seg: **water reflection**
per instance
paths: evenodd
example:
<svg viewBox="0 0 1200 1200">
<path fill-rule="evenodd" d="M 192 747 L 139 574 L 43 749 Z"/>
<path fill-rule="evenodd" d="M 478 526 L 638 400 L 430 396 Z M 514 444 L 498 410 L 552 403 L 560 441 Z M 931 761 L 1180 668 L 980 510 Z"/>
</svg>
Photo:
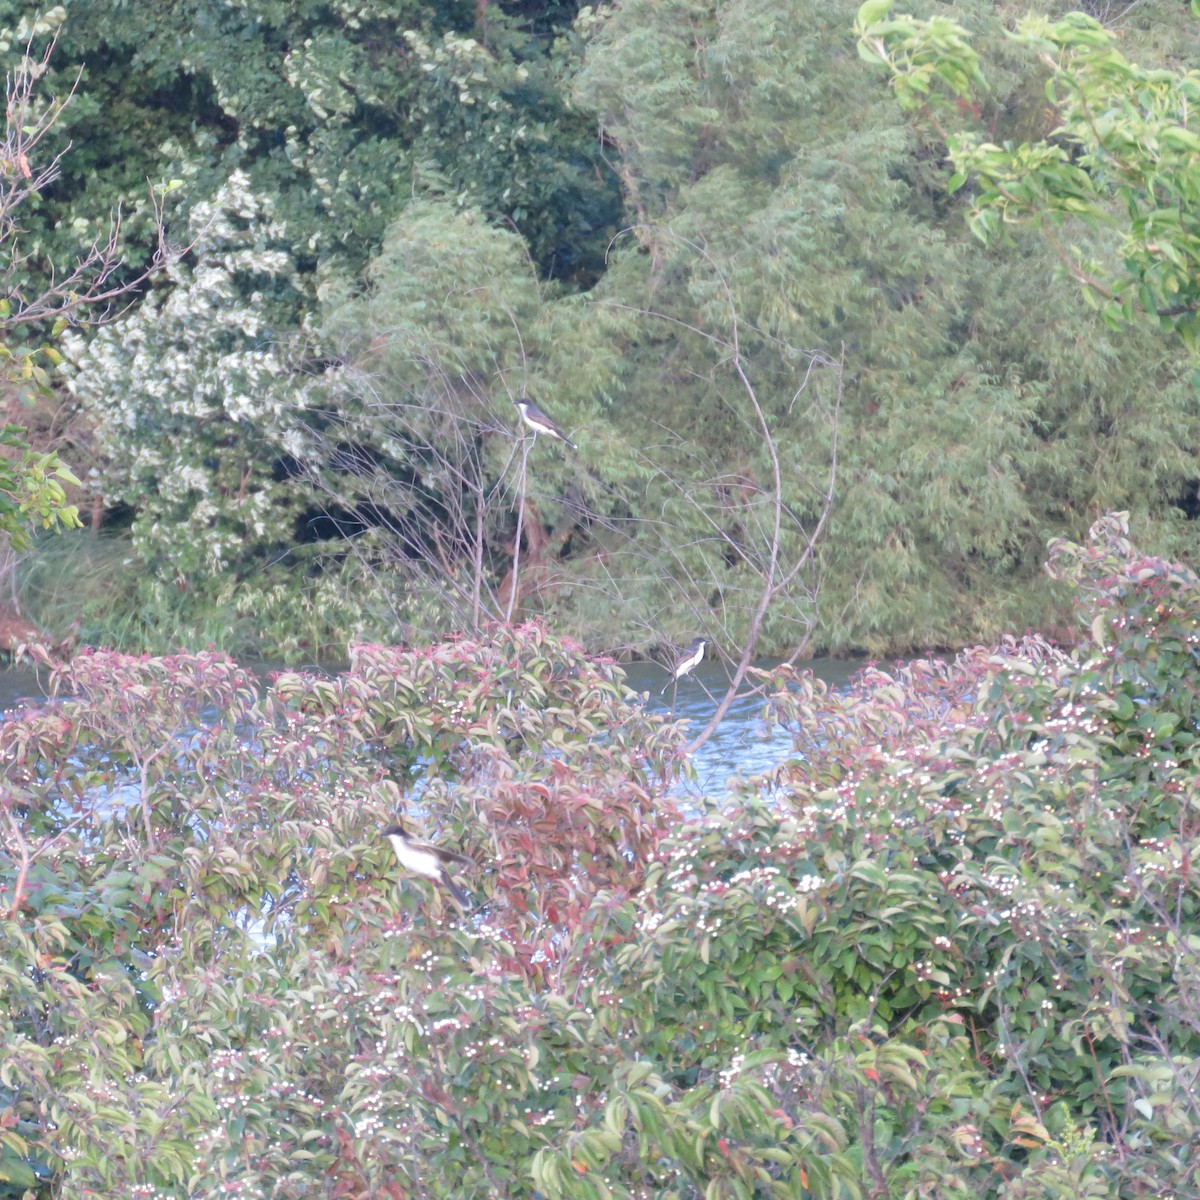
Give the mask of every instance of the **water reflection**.
<svg viewBox="0 0 1200 1200">
<path fill-rule="evenodd" d="M 20 700 L 39 699 L 45 697 L 45 689 L 37 672 L 30 668 L 18 667 L 0 670 L 0 711 L 12 709 Z"/>
<path fill-rule="evenodd" d="M 720 727 L 696 754 L 693 763 L 696 779 L 687 785 L 687 792 L 700 796 L 721 796 L 731 777 L 753 775 L 775 765 L 791 746 L 789 735 L 777 729 L 768 735 L 761 724 L 762 696 L 751 695 L 748 690 L 733 703 Z M 670 687 L 663 696 L 658 694 L 668 676 L 663 667 L 653 663 L 630 663 L 626 668 L 628 685 L 641 693 L 650 692 L 646 706 L 652 711 L 673 712 L 676 717 L 688 720 L 693 734 L 703 728 L 725 691 L 728 681 L 727 668 L 720 662 L 704 662 L 693 674 L 681 680 L 673 696 Z M 845 687 L 863 664 L 846 660 L 817 659 L 800 665 L 835 688 Z M 766 661 L 755 664 L 765 668 L 774 664 Z"/>
</svg>

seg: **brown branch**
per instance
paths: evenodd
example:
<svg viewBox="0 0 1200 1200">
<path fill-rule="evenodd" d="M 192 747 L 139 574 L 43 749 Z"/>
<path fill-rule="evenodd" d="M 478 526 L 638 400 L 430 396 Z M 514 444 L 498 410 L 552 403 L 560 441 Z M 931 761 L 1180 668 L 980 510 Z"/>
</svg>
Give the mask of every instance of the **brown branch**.
<svg viewBox="0 0 1200 1200">
<path fill-rule="evenodd" d="M 106 238 L 93 242 L 68 273 L 60 277 L 52 264 L 47 266 L 48 282 L 38 296 L 28 299 L 10 283 L 14 275 L 32 260 L 15 249 L 21 232 L 16 215 L 20 208 L 60 177 L 62 161 L 71 148 L 69 144 L 40 166 L 37 161 L 44 142 L 74 98 L 83 73 L 77 74 L 66 96 L 39 105 L 38 87 L 56 47 L 56 37 L 38 58 L 27 45 L 21 64 L 6 76 L 6 121 L 0 148 L 0 245 L 7 245 L 9 262 L 3 278 L 11 286 L 7 296 L 12 310 L 0 322 L 0 329 L 11 329 L 25 324 L 73 317 L 90 308 L 89 322 L 95 324 L 114 319 L 135 302 L 138 291 L 152 278 L 191 249 L 167 244 L 162 199 L 150 191 L 158 237 L 149 265 L 129 279 L 113 282 L 113 276 L 124 267 L 120 252 L 123 219 L 119 208 L 111 217 Z M 112 310 L 115 301 L 127 302 Z"/>
<path fill-rule="evenodd" d="M 505 624 L 511 624 L 520 584 L 520 552 L 525 512 L 527 466 L 529 447 L 529 439 L 522 439 L 522 452 L 517 500 L 518 500 L 517 523 L 513 546 L 511 581 L 504 618 Z"/>
<path fill-rule="evenodd" d="M 24 902 L 28 881 L 28 871 L 36 860 L 56 845 L 63 837 L 81 824 L 86 818 L 87 814 L 82 814 L 72 819 L 50 839 L 41 843 L 36 849 L 31 850 L 22 830 L 7 803 L 2 810 L 14 841 L 18 847 L 17 856 L 19 867 L 9 911 L 9 918 L 15 919 Z"/>
</svg>

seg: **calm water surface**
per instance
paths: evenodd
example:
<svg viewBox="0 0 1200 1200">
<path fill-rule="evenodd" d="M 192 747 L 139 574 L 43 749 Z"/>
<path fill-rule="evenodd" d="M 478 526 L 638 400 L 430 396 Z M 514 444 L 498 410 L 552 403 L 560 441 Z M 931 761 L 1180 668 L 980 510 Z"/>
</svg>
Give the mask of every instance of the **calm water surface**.
<svg viewBox="0 0 1200 1200">
<path fill-rule="evenodd" d="M 753 775 L 775 765 L 790 747 L 790 736 L 778 730 L 768 736 L 761 723 L 762 697 L 747 694 L 734 702 L 719 728 L 694 757 L 696 780 L 686 788 L 698 795 L 721 796 L 732 777 Z M 707 662 L 681 681 L 675 694 L 674 715 L 689 720 L 693 734 L 699 732 L 724 694 L 728 678 L 724 664 Z M 639 692 L 650 692 L 648 707 L 657 711 L 671 712 L 672 689 L 658 695 L 667 677 L 662 667 L 653 663 L 634 663 L 626 665 L 626 683 Z M 863 664 L 859 662 L 818 658 L 800 665 L 835 688 L 844 687 Z"/>
<path fill-rule="evenodd" d="M 778 732 L 767 738 L 761 726 L 762 699 L 748 695 L 734 703 L 721 726 L 695 757 L 696 781 L 688 787 L 699 795 L 720 795 L 731 777 L 751 775 L 773 765 L 790 745 L 788 737 Z M 691 676 L 683 678 L 674 694 L 674 715 L 689 720 L 695 733 L 702 728 L 726 687 L 725 667 L 720 663 L 706 662 Z M 672 712 L 672 691 L 658 695 L 668 676 L 662 667 L 653 663 L 635 663 L 625 665 L 627 686 L 649 695 L 648 705 L 653 711 Z M 11 709 L 19 700 L 44 698 L 44 675 L 24 667 L 0 671 L 0 710 Z M 844 686 L 862 664 L 840 660 L 818 659 L 804 665 L 834 687 Z M 254 669 L 265 675 L 279 667 L 269 664 L 254 664 Z"/>
</svg>

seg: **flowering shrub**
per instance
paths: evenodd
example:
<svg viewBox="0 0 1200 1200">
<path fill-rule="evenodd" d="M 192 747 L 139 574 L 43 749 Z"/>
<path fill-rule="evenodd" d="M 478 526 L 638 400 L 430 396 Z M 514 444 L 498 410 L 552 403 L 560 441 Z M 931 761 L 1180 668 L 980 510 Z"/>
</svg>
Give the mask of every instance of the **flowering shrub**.
<svg viewBox="0 0 1200 1200">
<path fill-rule="evenodd" d="M 797 756 L 744 786 L 735 804 L 679 831 L 661 847 L 625 946 L 605 954 L 594 983 L 596 1026 L 622 1053 L 623 1069 L 591 1094 L 591 1120 L 535 1159 L 535 1178 L 546 1195 L 759 1196 L 1193 1196 L 1200 1185 L 1194 1104 L 1200 1034 L 1196 960 L 1196 736 L 1200 694 L 1200 582 L 1188 571 L 1135 552 L 1118 517 L 1099 523 L 1087 548 L 1053 544 L 1050 570 L 1080 592 L 1089 637 L 1071 654 L 1033 638 L 889 673 L 868 670 L 845 696 L 784 671 L 773 714 L 794 729 Z"/>
<path fill-rule="evenodd" d="M 301 455 L 303 447 L 297 390 L 278 331 L 298 294 L 284 225 L 273 217 L 270 202 L 254 192 L 245 173 L 234 171 L 210 202 L 197 203 L 188 220 L 195 265 L 176 264 L 168 270 L 170 291 L 149 296 L 132 314 L 101 329 L 86 345 L 78 338 L 66 345 L 77 369 L 70 386 L 92 413 L 105 466 L 98 483 L 107 500 L 135 508 L 134 545 L 162 587 L 244 568 L 270 550 L 292 543 L 288 521 L 305 499 L 298 481 L 274 469 L 282 454 Z"/>
<path fill-rule="evenodd" d="M 1 810 L 0 897 L 8 953 L 0 961 L 0 1195 L 508 1197 L 1151 1197 L 1200 1191 L 1195 1095 L 1200 1051 L 1196 729 L 1200 710 L 1200 581 L 1182 568 L 1137 553 L 1112 517 L 1083 546 L 1052 545 L 1051 571 L 1079 594 L 1087 638 L 1068 654 L 1034 637 L 888 673 L 868 670 L 844 696 L 782 671 L 772 715 L 794 731 L 795 754 L 684 825 L 667 797 L 682 764 L 679 729 L 645 713 L 609 666 L 532 627 L 416 650 L 361 645 L 340 678 L 282 674 L 266 689 L 227 658 L 83 656 L 62 682 L 76 697 L 0 725 L 7 789 Z M 400 811 L 419 830 L 479 862 L 460 876 L 479 908 L 462 916 L 432 884 L 403 876 L 376 833 Z"/>
</svg>

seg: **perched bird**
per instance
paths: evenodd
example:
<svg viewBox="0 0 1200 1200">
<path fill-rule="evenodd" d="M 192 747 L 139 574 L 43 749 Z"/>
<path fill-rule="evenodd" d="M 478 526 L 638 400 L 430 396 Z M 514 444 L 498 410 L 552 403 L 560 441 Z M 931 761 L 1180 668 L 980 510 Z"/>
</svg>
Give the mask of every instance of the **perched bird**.
<svg viewBox="0 0 1200 1200">
<path fill-rule="evenodd" d="M 524 398 L 519 398 L 515 401 L 523 421 L 535 434 L 542 433 L 561 441 L 574 450 L 579 449 L 540 408 L 531 400 Z"/>
<path fill-rule="evenodd" d="M 660 692 L 660 695 L 680 679 L 694 670 L 703 659 L 708 645 L 707 639 L 701 636 L 695 638 L 683 653 L 673 669 L 672 677 Z"/>
<path fill-rule="evenodd" d="M 387 838 L 401 866 L 412 873 L 430 879 L 446 888 L 462 908 L 467 908 L 471 902 L 469 895 L 454 883 L 447 868 L 454 865 L 475 866 L 474 861 L 465 856 L 430 843 L 412 838 L 399 821 L 383 829 L 381 836 Z"/>
</svg>

